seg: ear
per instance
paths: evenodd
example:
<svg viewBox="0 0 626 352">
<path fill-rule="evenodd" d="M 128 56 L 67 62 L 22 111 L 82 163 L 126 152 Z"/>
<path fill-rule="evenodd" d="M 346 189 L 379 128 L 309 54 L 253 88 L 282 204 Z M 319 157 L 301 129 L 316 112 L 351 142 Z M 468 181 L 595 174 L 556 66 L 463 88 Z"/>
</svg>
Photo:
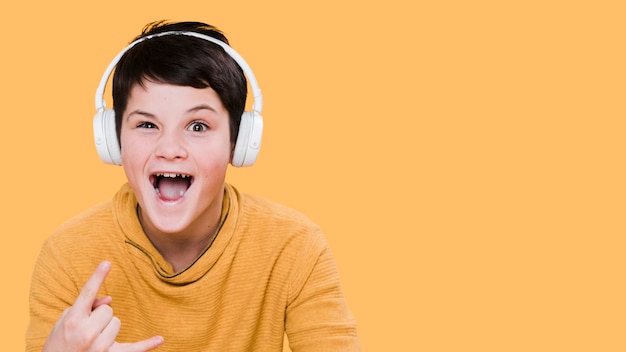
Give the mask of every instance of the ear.
<svg viewBox="0 0 626 352">
<path fill-rule="evenodd" d="M 236 144 L 232 142 L 230 144 L 231 147 L 230 152 L 230 156 L 229 161 L 232 165 L 232 162 L 234 155 Z"/>
</svg>

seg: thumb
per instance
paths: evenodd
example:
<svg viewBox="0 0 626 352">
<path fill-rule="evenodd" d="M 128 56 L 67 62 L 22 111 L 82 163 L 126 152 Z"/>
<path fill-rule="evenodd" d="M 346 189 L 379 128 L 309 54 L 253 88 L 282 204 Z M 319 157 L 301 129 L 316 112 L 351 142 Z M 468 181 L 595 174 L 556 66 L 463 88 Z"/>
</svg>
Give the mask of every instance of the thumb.
<svg viewBox="0 0 626 352">
<path fill-rule="evenodd" d="M 161 336 L 153 336 L 153 337 L 140 341 L 132 343 L 119 343 L 115 342 L 113 346 L 109 350 L 109 352 L 143 352 L 150 351 L 159 347 L 164 343 L 164 338 Z"/>
</svg>

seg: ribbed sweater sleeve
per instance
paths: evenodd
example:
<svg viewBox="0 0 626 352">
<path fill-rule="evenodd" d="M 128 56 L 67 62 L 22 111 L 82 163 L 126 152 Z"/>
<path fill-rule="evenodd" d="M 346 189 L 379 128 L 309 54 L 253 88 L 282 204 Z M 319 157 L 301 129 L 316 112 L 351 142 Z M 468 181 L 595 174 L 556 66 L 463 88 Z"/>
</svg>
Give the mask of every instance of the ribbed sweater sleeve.
<svg viewBox="0 0 626 352">
<path fill-rule="evenodd" d="M 41 351 L 48 334 L 63 310 L 72 305 L 74 300 L 78 295 L 76 288 L 70 275 L 62 269 L 56 260 L 57 256 L 47 242 L 42 248 L 34 269 L 34 273 L 31 279 L 31 287 L 29 299 L 30 313 L 29 329 L 26 342 L 26 351 Z M 48 294 L 55 291 L 54 295 Z"/>
<path fill-rule="evenodd" d="M 26 351 L 41 351 L 48 335 L 63 311 L 73 305 L 87 279 L 95 269 L 98 261 L 106 258 L 97 256 L 90 248 L 101 247 L 96 241 L 103 238 L 98 233 L 105 230 L 99 225 L 103 223 L 110 223 L 109 211 L 101 211 L 107 208 L 107 204 L 100 204 L 59 227 L 53 234 L 44 241 L 34 267 L 30 285 L 29 302 L 30 319 L 26 336 Z M 83 224 L 77 232 L 73 223 L 77 222 Z M 94 234 L 88 237 L 83 234 Z M 105 242 L 112 242 L 106 238 Z"/>
<path fill-rule="evenodd" d="M 348 352 L 361 350 L 356 328 L 356 323 L 347 306 L 342 292 L 338 273 L 331 252 L 322 235 L 318 233 L 315 237 L 317 245 L 304 248 L 294 268 L 290 299 L 286 311 L 286 330 L 291 350 L 295 352 L 339 351 Z"/>
</svg>

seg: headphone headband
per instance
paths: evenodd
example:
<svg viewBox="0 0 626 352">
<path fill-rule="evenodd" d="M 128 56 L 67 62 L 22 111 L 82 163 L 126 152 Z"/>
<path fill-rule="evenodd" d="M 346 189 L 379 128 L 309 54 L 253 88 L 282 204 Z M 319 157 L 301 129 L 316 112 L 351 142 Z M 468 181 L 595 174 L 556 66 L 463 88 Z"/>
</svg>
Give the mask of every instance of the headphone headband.
<svg viewBox="0 0 626 352">
<path fill-rule="evenodd" d="M 168 31 L 160 33 L 153 34 L 138 39 L 131 43 L 117 54 L 105 70 L 95 94 L 95 105 L 97 111 L 104 110 L 106 106 L 104 99 L 104 93 L 107 82 L 113 70 L 123 55 L 134 46 L 142 42 L 153 38 L 171 35 L 182 35 L 194 37 L 206 40 L 222 47 L 224 51 L 232 57 L 241 68 L 248 79 L 252 90 L 254 101 L 252 107 L 253 111 L 260 114 L 262 110 L 263 101 L 261 92 L 255 76 L 250 67 L 241 55 L 240 55 L 231 47 L 227 44 L 217 39 L 207 35 L 195 32 L 183 31 Z"/>
</svg>

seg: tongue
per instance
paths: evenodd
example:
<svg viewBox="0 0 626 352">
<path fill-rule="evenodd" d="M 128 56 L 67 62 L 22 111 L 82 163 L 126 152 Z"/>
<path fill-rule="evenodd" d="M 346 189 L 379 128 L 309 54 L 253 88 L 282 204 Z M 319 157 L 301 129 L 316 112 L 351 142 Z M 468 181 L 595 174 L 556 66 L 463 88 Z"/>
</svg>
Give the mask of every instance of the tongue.
<svg viewBox="0 0 626 352">
<path fill-rule="evenodd" d="M 158 186 L 159 194 L 162 199 L 170 201 L 178 199 L 182 197 L 188 187 L 188 182 L 182 179 L 178 178 L 162 178 L 159 182 Z"/>
</svg>

